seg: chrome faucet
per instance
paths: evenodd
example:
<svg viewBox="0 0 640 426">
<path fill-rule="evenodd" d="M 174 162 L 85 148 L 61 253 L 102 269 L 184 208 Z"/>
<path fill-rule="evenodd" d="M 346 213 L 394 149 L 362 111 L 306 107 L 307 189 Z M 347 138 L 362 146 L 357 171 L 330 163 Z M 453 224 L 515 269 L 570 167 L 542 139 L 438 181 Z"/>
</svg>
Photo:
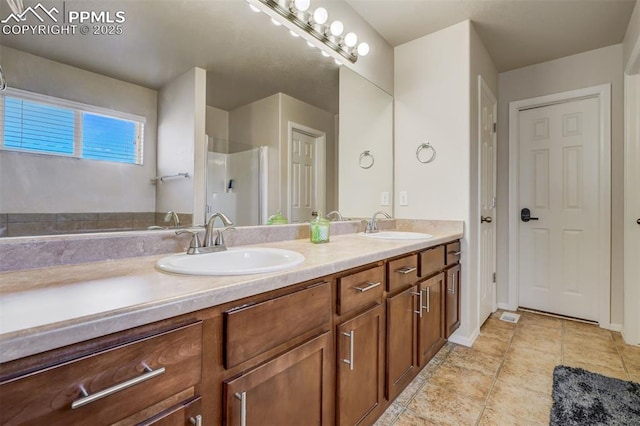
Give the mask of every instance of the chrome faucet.
<svg viewBox="0 0 640 426">
<path fill-rule="evenodd" d="M 174 227 L 176 228 L 180 226 L 180 221 L 179 217 L 177 213 L 173 211 L 168 211 L 165 216 L 163 222 L 170 222 L 172 219 L 174 223 Z"/>
<path fill-rule="evenodd" d="M 330 216 L 335 215 L 338 221 L 343 221 L 344 219 L 340 212 L 337 210 L 336 210 L 329 212 L 326 216 L 326 218 L 330 219 Z"/>
<path fill-rule="evenodd" d="M 212 247 L 211 251 L 226 250 L 223 236 L 223 232 L 227 230 L 234 230 L 232 221 L 227 216 L 220 212 L 215 212 L 209 219 L 207 223 L 203 247 Z M 223 230 L 214 230 L 215 218 L 219 218 L 225 227 Z"/>
<path fill-rule="evenodd" d="M 366 226 L 365 227 L 364 233 L 374 233 L 379 232 L 377 223 L 377 219 L 376 219 L 378 215 L 382 215 L 386 217 L 387 218 L 391 218 L 391 215 L 383 211 L 378 211 L 373 214 L 371 221 L 363 220 L 362 219 L 362 223 Z"/>
</svg>

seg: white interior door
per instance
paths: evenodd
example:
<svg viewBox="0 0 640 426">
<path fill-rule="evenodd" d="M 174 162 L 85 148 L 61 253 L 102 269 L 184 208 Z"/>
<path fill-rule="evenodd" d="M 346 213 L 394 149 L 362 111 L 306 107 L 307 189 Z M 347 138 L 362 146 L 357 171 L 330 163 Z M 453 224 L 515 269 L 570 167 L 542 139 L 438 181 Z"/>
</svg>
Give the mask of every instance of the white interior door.
<svg viewBox="0 0 640 426">
<path fill-rule="evenodd" d="M 495 97 L 479 75 L 478 81 L 479 87 L 479 101 L 480 173 L 480 212 L 481 216 L 480 235 L 480 324 L 482 324 L 496 308 L 496 286 L 495 282 L 496 260 L 496 218 L 495 214 L 496 204 L 496 136 L 497 102 Z"/>
<path fill-rule="evenodd" d="M 315 190 L 316 184 L 315 180 L 316 174 L 315 168 L 316 138 L 296 130 L 292 130 L 290 178 L 291 176 L 290 186 L 291 190 L 290 197 L 290 221 L 294 223 L 299 222 L 310 221 L 312 211 L 316 208 L 315 203 Z"/>
<path fill-rule="evenodd" d="M 522 210 L 519 225 L 518 277 L 520 306 L 590 320 L 598 320 L 598 287 L 599 165 L 598 157 L 599 141 L 599 102 L 597 98 L 588 98 L 520 111 L 519 116 L 519 208 L 530 209 L 530 221 L 523 217 Z"/>
</svg>

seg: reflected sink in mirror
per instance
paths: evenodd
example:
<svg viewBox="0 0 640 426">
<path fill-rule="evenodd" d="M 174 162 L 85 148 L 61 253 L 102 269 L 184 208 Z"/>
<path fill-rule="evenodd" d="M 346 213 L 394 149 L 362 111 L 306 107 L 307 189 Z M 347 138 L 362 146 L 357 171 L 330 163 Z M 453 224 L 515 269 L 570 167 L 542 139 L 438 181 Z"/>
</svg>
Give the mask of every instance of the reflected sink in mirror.
<svg viewBox="0 0 640 426">
<path fill-rule="evenodd" d="M 283 249 L 269 248 L 231 248 L 225 251 L 202 254 L 190 255 L 184 253 L 168 256 L 161 259 L 155 264 L 160 271 L 180 274 L 221 276 L 230 275 L 242 275 L 273 272 L 288 269 L 300 264 L 305 260 L 304 256 L 297 252 Z"/>
<path fill-rule="evenodd" d="M 389 240 L 416 240 L 429 239 L 434 237 L 430 234 L 417 232 L 399 231 L 379 231 L 381 232 L 369 233 L 359 233 L 359 235 L 363 237 L 372 239 Z"/>
</svg>

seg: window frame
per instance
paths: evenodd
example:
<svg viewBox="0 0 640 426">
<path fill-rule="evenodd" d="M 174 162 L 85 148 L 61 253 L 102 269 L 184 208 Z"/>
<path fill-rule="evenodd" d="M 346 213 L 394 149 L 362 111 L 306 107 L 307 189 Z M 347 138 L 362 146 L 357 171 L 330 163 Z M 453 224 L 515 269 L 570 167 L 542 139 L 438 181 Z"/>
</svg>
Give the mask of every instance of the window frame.
<svg viewBox="0 0 640 426">
<path fill-rule="evenodd" d="M 6 88 L 0 95 L 0 137 L 0 151 L 36 155 L 43 155 L 57 157 L 122 164 L 139 165 L 144 165 L 144 150 L 146 117 L 138 115 L 59 98 L 15 88 Z M 74 111 L 74 141 L 73 154 L 66 154 L 15 148 L 5 147 L 4 127 L 5 97 L 40 103 L 48 106 L 69 109 Z M 130 121 L 136 123 L 136 135 L 137 139 L 135 163 L 107 159 L 103 160 L 82 157 L 83 138 L 82 131 L 83 122 L 82 113 L 87 113 L 104 116 L 110 118 Z"/>
</svg>

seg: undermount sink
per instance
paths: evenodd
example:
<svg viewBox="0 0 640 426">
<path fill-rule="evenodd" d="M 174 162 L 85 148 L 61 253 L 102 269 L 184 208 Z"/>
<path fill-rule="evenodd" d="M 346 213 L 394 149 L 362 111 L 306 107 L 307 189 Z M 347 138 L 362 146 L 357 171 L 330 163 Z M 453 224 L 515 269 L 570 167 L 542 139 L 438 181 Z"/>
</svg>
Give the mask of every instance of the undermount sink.
<svg viewBox="0 0 640 426">
<path fill-rule="evenodd" d="M 157 262 L 156 267 L 162 271 L 181 274 L 194 275 L 211 275 L 216 276 L 253 274 L 279 271 L 293 267 L 303 262 L 306 258 L 301 254 L 290 250 L 271 248 L 257 248 L 230 248 L 224 251 L 201 254 L 188 255 L 184 253 L 164 257 Z"/>
<path fill-rule="evenodd" d="M 416 240 L 429 239 L 433 237 L 431 234 L 417 232 L 399 231 L 378 231 L 380 232 L 368 233 L 360 233 L 359 235 L 366 238 L 388 240 Z"/>
</svg>

